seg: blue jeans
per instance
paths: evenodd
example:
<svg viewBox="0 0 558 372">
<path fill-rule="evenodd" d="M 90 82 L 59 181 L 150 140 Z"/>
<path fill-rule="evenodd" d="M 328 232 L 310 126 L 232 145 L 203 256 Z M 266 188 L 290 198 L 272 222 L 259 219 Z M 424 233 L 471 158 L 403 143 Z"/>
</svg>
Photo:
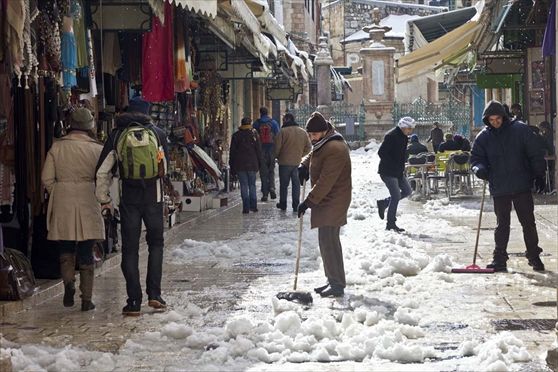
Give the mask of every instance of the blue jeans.
<svg viewBox="0 0 558 372">
<path fill-rule="evenodd" d="M 383 176 L 382 174 L 381 179 L 385 184 L 389 191 L 390 197 L 386 198 L 385 202 L 389 204 L 387 216 L 387 224 L 394 224 L 396 220 L 396 216 L 398 204 L 400 200 L 408 196 L 413 192 L 406 177 L 405 176 L 397 177 Z"/>
<path fill-rule="evenodd" d="M 279 165 L 280 196 L 279 199 L 280 209 L 286 209 L 287 203 L 287 199 L 289 183 L 293 184 L 292 185 L 292 206 L 293 210 L 297 210 L 300 198 L 300 184 L 298 174 L 298 167 L 296 166 Z"/>
<path fill-rule="evenodd" d="M 257 203 L 256 180 L 256 171 L 240 171 L 237 172 L 239 180 L 241 192 L 241 196 L 243 205 L 243 210 L 246 211 L 257 208 Z"/>
</svg>

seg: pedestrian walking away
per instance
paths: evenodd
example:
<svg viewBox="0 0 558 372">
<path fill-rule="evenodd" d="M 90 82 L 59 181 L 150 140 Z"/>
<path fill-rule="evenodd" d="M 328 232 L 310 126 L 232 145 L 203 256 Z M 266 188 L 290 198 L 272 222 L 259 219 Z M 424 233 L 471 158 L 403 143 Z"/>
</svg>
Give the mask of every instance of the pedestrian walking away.
<svg viewBox="0 0 558 372">
<path fill-rule="evenodd" d="M 63 306 L 70 307 L 74 305 L 76 255 L 80 273 L 81 311 L 87 311 L 95 308 L 92 298 L 94 275 L 93 247 L 96 240 L 105 240 L 104 225 L 101 213 L 101 208 L 95 197 L 95 169 L 103 146 L 87 134 L 95 127 L 95 119 L 87 108 L 78 108 L 70 116 L 69 121 L 70 125 L 69 134 L 53 144 L 46 157 L 41 177 L 42 182 L 49 194 L 47 217 L 48 240 L 59 241 L 60 257 L 60 266 L 64 287 Z"/>
<path fill-rule="evenodd" d="M 399 121 L 397 126 L 386 133 L 378 151 L 380 162 L 378 172 L 389 191 L 390 195 L 387 199 L 377 200 L 378 213 L 381 219 L 384 219 L 385 210 L 388 209 L 386 230 L 391 230 L 399 233 L 405 231 L 396 225 L 396 217 L 398 204 L 400 200 L 410 195 L 412 190 L 407 179 L 404 175 L 408 137 L 412 132 L 415 126 L 415 120 L 410 117 L 403 117 Z"/>
<path fill-rule="evenodd" d="M 544 174 L 545 170 L 544 154 L 535 135 L 528 126 L 519 120 L 512 121 L 507 115 L 502 104 L 496 101 L 490 101 L 485 108 L 483 115 L 483 121 L 486 126 L 477 136 L 473 144 L 471 159 L 472 170 L 478 178 L 488 181 L 490 192 L 493 197 L 497 224 L 494 235 L 495 247 L 493 254 L 493 262 L 487 266 L 497 271 L 507 271 L 507 262 L 508 258 L 507 249 L 510 231 L 510 218 L 512 203 L 522 227 L 528 263 L 536 271 L 544 271 L 544 265 L 539 257 L 542 250 L 538 245 L 539 242 L 534 213 L 534 205 L 531 189 L 533 179 Z"/>
<path fill-rule="evenodd" d="M 318 228 L 319 245 L 325 273 L 328 283 L 314 290 L 323 297 L 343 297 L 346 284 L 342 248 L 340 240 L 340 227 L 347 224 L 347 213 L 351 200 L 352 185 L 351 174 L 351 164 L 349 148 L 342 135 L 336 132 L 331 124 L 318 112 L 313 112 L 306 124 L 306 130 L 313 146 L 311 151 L 302 161 L 299 167 L 299 179 L 302 184 L 310 178 L 312 188 L 305 200 L 298 205 L 298 215 L 300 219 L 307 209 L 311 208 L 311 228 Z"/>
<path fill-rule="evenodd" d="M 275 165 L 274 140 L 280 130 L 279 125 L 275 120 L 268 116 L 268 109 L 265 107 L 260 107 L 260 118 L 254 121 L 253 127 L 258 133 L 261 145 L 262 155 L 262 160 L 260 170 L 261 188 L 262 196 L 261 201 L 264 202 L 268 200 L 268 195 L 272 200 L 276 199 L 275 178 Z"/>
<path fill-rule="evenodd" d="M 311 143 L 305 130 L 299 127 L 291 113 L 287 113 L 284 117 L 282 127 L 275 139 L 275 153 L 279 166 L 279 176 L 280 186 L 279 201 L 275 206 L 284 211 L 287 209 L 287 198 L 289 183 L 291 183 L 292 191 L 292 205 L 293 213 L 297 211 L 300 199 L 300 182 L 298 176 L 298 168 L 303 156 L 307 155 L 311 149 Z"/>
<path fill-rule="evenodd" d="M 432 142 L 433 150 L 436 154 L 439 150 L 439 146 L 443 141 L 443 133 L 442 129 L 439 128 L 439 123 L 434 121 L 433 126 L 433 127 L 430 133 L 430 137 L 427 139 L 427 143 Z"/>
<path fill-rule="evenodd" d="M 109 208 L 112 200 L 109 190 L 112 179 L 118 168 L 121 194 L 119 208 L 121 225 L 122 247 L 122 259 L 121 268 L 126 281 L 127 304 L 122 311 L 123 315 L 136 316 L 140 315 L 142 300 L 142 293 L 139 275 L 139 242 L 143 220 L 146 228 L 146 239 L 149 253 L 147 271 L 146 286 L 149 306 L 156 309 L 163 309 L 167 306 L 161 295 L 161 284 L 164 242 L 163 233 L 163 177 L 165 177 L 168 150 L 165 133 L 154 125 L 149 116 L 150 104 L 138 96 L 131 100 L 126 112 L 116 118 L 116 126 L 107 139 L 97 166 L 97 180 L 96 195 L 103 208 Z"/>
<path fill-rule="evenodd" d="M 242 213 L 247 215 L 250 211 L 257 212 L 256 175 L 262 162 L 260 142 L 256 131 L 252 126 L 250 122 L 250 118 L 243 118 L 238 131 L 233 134 L 231 141 L 230 148 L 229 163 L 232 174 L 236 174 L 239 178 L 243 208 Z"/>
</svg>

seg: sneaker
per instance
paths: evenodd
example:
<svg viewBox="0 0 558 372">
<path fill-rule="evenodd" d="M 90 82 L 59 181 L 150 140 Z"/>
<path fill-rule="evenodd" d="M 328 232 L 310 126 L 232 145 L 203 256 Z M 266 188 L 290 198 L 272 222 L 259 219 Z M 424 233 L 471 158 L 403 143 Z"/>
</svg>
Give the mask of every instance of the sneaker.
<svg viewBox="0 0 558 372">
<path fill-rule="evenodd" d="M 74 306 L 75 285 L 74 281 L 67 283 L 64 286 L 64 292 L 63 303 L 64 307 L 70 307 Z"/>
<path fill-rule="evenodd" d="M 488 264 L 486 268 L 495 270 L 493 271 L 495 272 L 507 272 L 507 265 L 505 261 L 501 261 L 493 260 L 494 261 L 490 264 Z"/>
<path fill-rule="evenodd" d="M 383 199 L 381 200 L 377 200 L 377 205 L 379 217 L 383 220 L 385 215 L 385 209 L 387 208 L 387 204 L 385 200 Z"/>
<path fill-rule="evenodd" d="M 263 202 L 267 202 L 268 200 L 268 199 L 267 195 L 263 196 L 262 195 L 261 201 Z"/>
<path fill-rule="evenodd" d="M 400 228 L 394 223 L 392 224 L 387 224 L 386 229 L 387 231 L 391 230 L 397 233 L 400 233 L 405 231 L 405 229 L 401 228 Z"/>
<path fill-rule="evenodd" d="M 165 301 L 159 296 L 160 297 L 153 298 L 148 300 L 148 306 L 149 306 L 155 309 L 166 309 L 167 307 L 167 305 Z"/>
<path fill-rule="evenodd" d="M 282 205 L 280 204 L 282 203 L 278 203 L 277 202 L 276 207 L 279 209 L 283 211 L 286 211 L 286 206 Z"/>
<path fill-rule="evenodd" d="M 141 302 L 136 300 L 129 300 L 127 304 L 122 310 L 122 314 L 125 316 L 140 316 L 141 306 Z"/>
<path fill-rule="evenodd" d="M 344 290 L 343 288 L 335 287 L 330 287 L 319 294 L 322 297 L 340 297 L 344 296 Z"/>
<path fill-rule="evenodd" d="M 545 271 L 545 267 L 539 256 L 536 256 L 536 257 L 528 259 L 528 264 L 532 267 L 534 271 Z"/>
<path fill-rule="evenodd" d="M 276 191 L 272 191 L 271 190 L 270 195 L 271 200 L 275 200 L 277 197 L 277 196 L 275 192 Z"/>
<path fill-rule="evenodd" d="M 326 290 L 329 286 L 329 283 L 326 283 L 328 284 L 315 288 L 314 287 L 314 291 L 319 294 Z"/>
</svg>

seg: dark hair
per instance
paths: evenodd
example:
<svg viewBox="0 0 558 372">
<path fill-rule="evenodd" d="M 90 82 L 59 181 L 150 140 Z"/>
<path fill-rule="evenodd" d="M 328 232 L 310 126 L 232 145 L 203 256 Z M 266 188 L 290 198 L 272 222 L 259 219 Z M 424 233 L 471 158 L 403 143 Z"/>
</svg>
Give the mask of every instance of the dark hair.
<svg viewBox="0 0 558 372">
<path fill-rule="evenodd" d="M 284 124 L 289 123 L 295 123 L 295 118 L 293 114 L 291 113 L 286 113 L 283 117 L 283 122 Z"/>
<path fill-rule="evenodd" d="M 518 103 L 514 103 L 513 105 L 512 103 L 511 109 L 518 108 L 516 109 L 522 110 L 522 108 L 520 104 Z"/>
<path fill-rule="evenodd" d="M 268 109 L 265 107 L 261 107 L 259 111 L 261 116 L 265 115 L 268 115 Z"/>
<path fill-rule="evenodd" d="M 511 117 L 511 114 L 510 109 L 508 105 L 504 103 L 505 104 L 502 104 L 503 107 L 507 117 Z"/>
<path fill-rule="evenodd" d="M 432 124 L 437 127 L 439 126 L 439 122 L 436 121 Z"/>
<path fill-rule="evenodd" d="M 241 125 L 251 124 L 251 118 L 247 117 L 245 117 L 241 119 Z"/>
</svg>

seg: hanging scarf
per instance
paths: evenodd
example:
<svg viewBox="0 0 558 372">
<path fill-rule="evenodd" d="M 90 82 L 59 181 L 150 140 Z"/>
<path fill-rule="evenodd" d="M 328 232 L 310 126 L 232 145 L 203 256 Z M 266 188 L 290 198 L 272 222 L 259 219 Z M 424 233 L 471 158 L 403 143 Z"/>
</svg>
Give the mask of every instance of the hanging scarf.
<svg viewBox="0 0 558 372">
<path fill-rule="evenodd" d="M 186 48 L 184 38 L 184 29 L 183 24 L 182 17 L 177 17 L 176 21 L 176 29 L 175 36 L 176 34 L 174 54 L 175 72 L 175 87 L 174 85 L 175 92 L 183 92 L 189 89 L 189 79 L 187 71 Z"/>
<path fill-rule="evenodd" d="M 62 42 L 61 46 L 62 54 L 63 80 L 63 84 L 64 90 L 70 91 L 72 87 L 77 85 L 76 73 L 77 61 L 77 53 L 75 36 L 72 27 L 67 27 L 62 34 Z M 66 25 L 73 24 L 73 19 L 64 16 L 64 22 Z"/>
</svg>

